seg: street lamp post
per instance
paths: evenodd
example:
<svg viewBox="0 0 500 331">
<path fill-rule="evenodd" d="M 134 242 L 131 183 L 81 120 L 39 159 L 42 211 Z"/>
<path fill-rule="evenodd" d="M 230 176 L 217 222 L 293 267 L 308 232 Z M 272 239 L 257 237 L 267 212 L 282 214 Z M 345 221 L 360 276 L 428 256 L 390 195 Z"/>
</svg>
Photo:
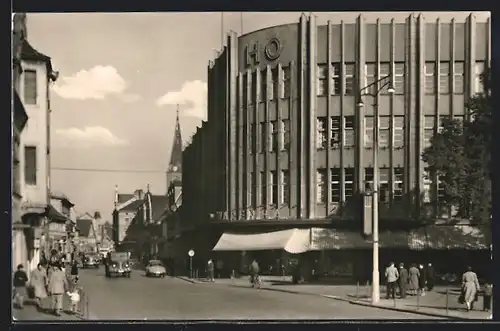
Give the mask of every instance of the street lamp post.
<svg viewBox="0 0 500 331">
<path fill-rule="evenodd" d="M 378 103 L 376 101 L 373 108 L 374 108 L 373 150 L 373 177 L 372 200 L 373 244 L 373 252 L 372 289 L 372 304 L 377 304 L 380 299 L 380 286 L 379 263 L 379 224 L 378 220 L 379 186 L 379 165 L 378 160 L 379 146 L 378 142 L 379 138 L 379 120 Z M 392 85 L 392 74 L 390 74 L 361 89 L 359 93 L 358 107 L 363 108 L 364 104 L 361 98 L 364 95 L 372 96 L 376 100 L 380 92 L 386 87 L 388 87 L 387 91 L 390 95 L 394 93 L 394 89 Z M 377 87 L 381 84 L 375 93 L 366 93 L 367 90 L 373 87 Z"/>
</svg>

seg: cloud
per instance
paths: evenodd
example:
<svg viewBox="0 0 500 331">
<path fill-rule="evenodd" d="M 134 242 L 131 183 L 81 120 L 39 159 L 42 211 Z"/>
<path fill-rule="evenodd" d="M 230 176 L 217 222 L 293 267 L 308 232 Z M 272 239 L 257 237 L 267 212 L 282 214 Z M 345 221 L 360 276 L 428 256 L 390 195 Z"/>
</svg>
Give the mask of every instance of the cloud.
<svg viewBox="0 0 500 331">
<path fill-rule="evenodd" d="M 202 119 L 206 118 L 207 83 L 198 80 L 190 81 L 184 83 L 179 91 L 171 91 L 160 97 L 156 102 L 158 106 L 182 104 L 189 106 L 186 108 L 181 108 L 184 114 Z"/>
<path fill-rule="evenodd" d="M 103 146 L 123 146 L 128 144 L 128 142 L 115 136 L 111 131 L 103 127 L 97 126 L 92 126 L 81 129 L 74 127 L 66 129 L 58 129 L 55 131 L 56 135 L 63 139 L 57 139 L 56 142 L 63 146 L 76 146 L 80 147 Z"/>
<path fill-rule="evenodd" d="M 128 83 L 121 76 L 113 66 L 96 66 L 88 70 L 82 70 L 71 76 L 64 76 L 58 81 L 60 82 L 53 87 L 53 91 L 62 98 L 69 99 L 85 100 L 90 99 L 100 100 L 104 99 L 108 96 L 113 95 L 117 96 L 127 102 L 139 100 L 137 95 L 125 93 L 128 87 Z"/>
</svg>

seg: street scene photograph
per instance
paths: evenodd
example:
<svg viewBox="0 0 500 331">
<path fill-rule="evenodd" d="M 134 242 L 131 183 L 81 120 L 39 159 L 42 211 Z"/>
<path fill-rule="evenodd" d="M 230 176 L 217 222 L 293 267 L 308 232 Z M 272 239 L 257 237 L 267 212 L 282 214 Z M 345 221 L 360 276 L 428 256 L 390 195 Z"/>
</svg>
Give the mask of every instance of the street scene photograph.
<svg viewBox="0 0 500 331">
<path fill-rule="evenodd" d="M 12 13 L 12 322 L 45 321 L 333 320 L 492 320 L 493 299 L 492 236 L 492 177 L 491 16 L 489 12 L 203 12 L 105 13 Z"/>
</svg>

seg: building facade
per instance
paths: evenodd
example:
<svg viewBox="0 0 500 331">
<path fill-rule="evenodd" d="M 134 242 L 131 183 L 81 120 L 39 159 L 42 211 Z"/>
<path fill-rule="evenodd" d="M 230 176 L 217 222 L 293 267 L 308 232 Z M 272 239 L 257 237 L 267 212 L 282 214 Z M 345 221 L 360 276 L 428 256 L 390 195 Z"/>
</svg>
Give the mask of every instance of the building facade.
<svg viewBox="0 0 500 331">
<path fill-rule="evenodd" d="M 77 233 L 76 215 L 74 209 L 74 204 L 64 193 L 50 193 L 50 203 L 46 214 L 47 218 L 45 225 L 45 229 L 44 234 L 45 238 L 45 245 L 44 250 L 45 256 L 50 256 L 50 252 L 53 250 L 57 250 L 57 251 L 67 255 L 76 252 L 78 248 L 75 242 L 75 237 Z"/>
<path fill-rule="evenodd" d="M 451 217 L 448 206 L 439 206 L 439 178 L 426 175 L 421 155 L 433 134 L 439 130 L 441 117 L 465 119 L 465 104 L 481 87 L 479 76 L 490 63 L 491 53 L 490 21 L 478 21 L 472 13 L 465 21 L 428 21 L 422 16 L 411 15 L 403 21 L 397 20 L 366 22 L 362 15 L 353 23 L 317 25 L 315 17 L 301 16 L 298 23 L 276 26 L 256 31 L 239 37 L 233 31 L 228 35 L 227 44 L 208 68 L 208 120 L 197 132 L 183 154 L 183 221 L 196 227 L 210 223 L 249 226 L 259 224 L 273 224 L 269 229 L 290 226 L 335 226 L 361 230 L 363 214 L 363 193 L 373 179 L 373 144 L 374 106 L 378 109 L 379 119 L 378 160 L 380 184 L 380 223 L 394 227 L 420 224 L 422 218 L 430 219 Z M 377 93 L 381 83 L 368 87 L 381 79 L 389 80 L 396 93 L 389 94 L 387 86 Z M 311 237 L 318 237 L 317 232 L 312 231 Z M 362 99 L 364 107 L 358 106 Z"/>
</svg>

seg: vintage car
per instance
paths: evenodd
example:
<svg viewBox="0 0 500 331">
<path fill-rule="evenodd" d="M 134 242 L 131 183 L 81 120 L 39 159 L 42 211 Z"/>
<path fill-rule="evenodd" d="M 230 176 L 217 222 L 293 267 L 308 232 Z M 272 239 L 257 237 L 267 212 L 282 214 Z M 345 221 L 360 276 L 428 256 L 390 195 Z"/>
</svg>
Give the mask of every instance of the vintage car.
<svg viewBox="0 0 500 331">
<path fill-rule="evenodd" d="M 100 261 L 97 255 L 93 254 L 88 254 L 84 256 L 82 262 L 82 268 L 99 268 Z"/>
<path fill-rule="evenodd" d="M 130 252 L 112 252 L 108 254 L 105 265 L 105 273 L 106 277 L 120 276 L 124 276 L 130 278 L 131 274 L 130 257 Z"/>
<path fill-rule="evenodd" d="M 147 266 L 146 267 L 146 277 L 163 277 L 167 274 L 166 269 L 162 262 L 159 260 L 150 260 Z"/>
</svg>

